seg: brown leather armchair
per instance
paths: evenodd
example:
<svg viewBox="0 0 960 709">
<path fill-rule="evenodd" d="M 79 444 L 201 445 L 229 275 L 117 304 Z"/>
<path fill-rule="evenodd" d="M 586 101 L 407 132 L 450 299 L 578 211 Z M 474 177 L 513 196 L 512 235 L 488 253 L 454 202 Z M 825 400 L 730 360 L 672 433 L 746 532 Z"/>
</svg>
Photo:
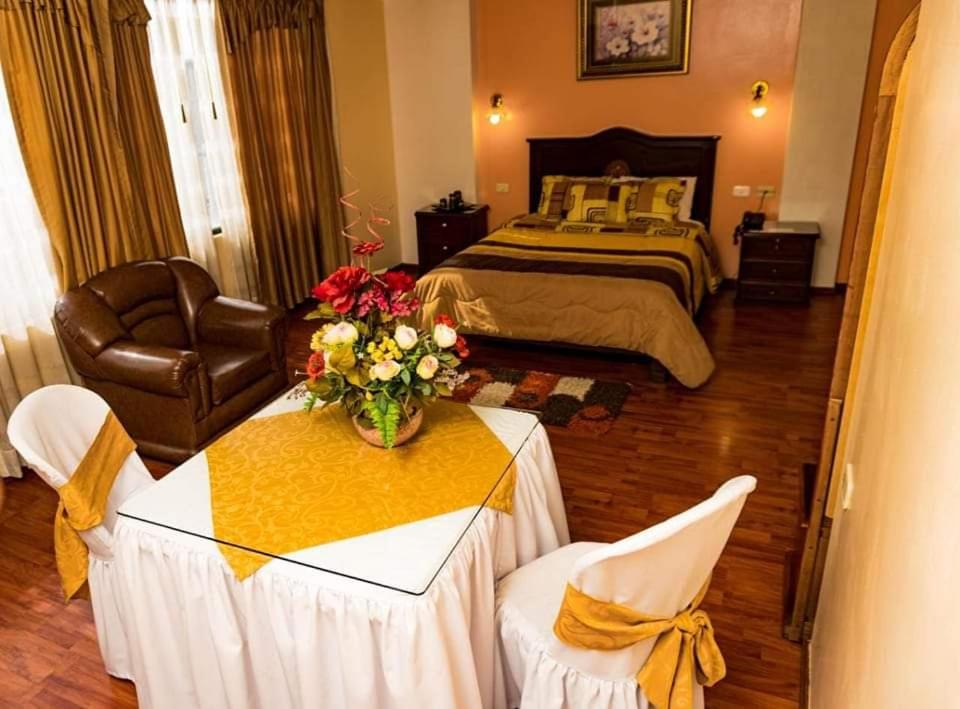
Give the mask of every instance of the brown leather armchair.
<svg viewBox="0 0 960 709">
<path fill-rule="evenodd" d="M 63 295 L 55 307 L 55 324 L 72 364 L 88 386 L 106 400 L 145 455 L 173 462 L 186 460 L 227 427 L 253 411 L 287 386 L 284 352 L 285 314 L 281 308 L 223 297 L 213 280 L 198 264 L 184 257 L 164 260 L 135 262 L 105 271 Z"/>
</svg>

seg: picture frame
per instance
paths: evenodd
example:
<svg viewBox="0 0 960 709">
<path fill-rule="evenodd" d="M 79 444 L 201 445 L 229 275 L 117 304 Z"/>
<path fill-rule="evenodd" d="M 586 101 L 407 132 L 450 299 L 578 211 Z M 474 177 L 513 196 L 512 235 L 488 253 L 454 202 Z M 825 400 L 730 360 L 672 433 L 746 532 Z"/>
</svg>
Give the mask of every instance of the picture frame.
<svg viewBox="0 0 960 709">
<path fill-rule="evenodd" d="M 686 74 L 689 70 L 690 38 L 693 0 L 578 0 L 578 39 L 577 80 L 677 74 Z"/>
</svg>

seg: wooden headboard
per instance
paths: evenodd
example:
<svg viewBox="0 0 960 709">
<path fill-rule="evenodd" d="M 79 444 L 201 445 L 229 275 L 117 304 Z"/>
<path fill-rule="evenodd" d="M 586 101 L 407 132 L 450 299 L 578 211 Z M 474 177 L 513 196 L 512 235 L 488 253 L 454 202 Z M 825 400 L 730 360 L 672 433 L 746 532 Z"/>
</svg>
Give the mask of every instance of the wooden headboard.
<svg viewBox="0 0 960 709">
<path fill-rule="evenodd" d="M 543 175 L 600 176 L 608 174 L 609 165 L 620 160 L 627 166 L 627 174 L 638 177 L 674 176 L 679 177 L 697 177 L 691 216 L 710 228 L 718 136 L 689 136 L 676 137 L 656 136 L 621 127 L 614 127 L 591 136 L 571 138 L 528 138 L 530 146 L 530 212 L 536 212 L 539 205 Z"/>
</svg>

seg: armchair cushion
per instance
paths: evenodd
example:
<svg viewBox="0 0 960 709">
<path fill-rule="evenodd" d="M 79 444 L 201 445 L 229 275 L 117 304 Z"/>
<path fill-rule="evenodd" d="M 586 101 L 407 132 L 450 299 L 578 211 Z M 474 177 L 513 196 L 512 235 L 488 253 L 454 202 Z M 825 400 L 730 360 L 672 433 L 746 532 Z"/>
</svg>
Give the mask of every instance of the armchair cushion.
<svg viewBox="0 0 960 709">
<path fill-rule="evenodd" d="M 201 359 L 199 353 L 154 345 L 146 345 L 128 341 L 119 341 L 104 350 L 94 361 L 105 379 L 137 389 L 175 397 L 190 397 L 192 390 L 190 379 L 192 374 L 201 367 Z"/>
<path fill-rule="evenodd" d="M 211 344 L 263 351 L 270 354 L 272 368 L 276 370 L 283 368 L 284 364 L 282 354 L 285 325 L 285 312 L 277 306 L 266 305 L 219 296 L 208 301 L 200 311 L 198 321 L 198 335 L 201 342 Z"/>
<path fill-rule="evenodd" d="M 119 318 L 99 296 L 88 288 L 77 288 L 66 293 L 60 298 L 55 308 L 55 321 L 65 338 L 76 344 L 86 357 L 95 357 L 117 340 L 132 339 Z"/>
<path fill-rule="evenodd" d="M 236 348 L 206 343 L 198 345 L 199 354 L 206 366 L 210 381 L 213 405 L 219 405 L 239 392 L 271 372 L 270 354 L 266 351 Z"/>
</svg>

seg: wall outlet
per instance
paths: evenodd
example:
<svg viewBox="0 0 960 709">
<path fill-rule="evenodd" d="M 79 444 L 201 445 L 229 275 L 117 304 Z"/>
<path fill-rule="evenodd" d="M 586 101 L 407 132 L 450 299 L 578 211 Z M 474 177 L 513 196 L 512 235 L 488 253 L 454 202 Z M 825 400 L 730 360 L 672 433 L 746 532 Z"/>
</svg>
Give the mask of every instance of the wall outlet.
<svg viewBox="0 0 960 709">
<path fill-rule="evenodd" d="M 751 194 L 751 187 L 747 185 L 737 185 L 733 187 L 732 193 L 734 197 L 749 197 Z"/>
<path fill-rule="evenodd" d="M 510 187 L 508 183 L 496 183 L 496 193 L 508 193 Z"/>
<path fill-rule="evenodd" d="M 771 185 L 761 185 L 756 187 L 757 194 L 762 195 L 769 197 L 774 196 L 777 192 L 775 186 Z"/>
</svg>

